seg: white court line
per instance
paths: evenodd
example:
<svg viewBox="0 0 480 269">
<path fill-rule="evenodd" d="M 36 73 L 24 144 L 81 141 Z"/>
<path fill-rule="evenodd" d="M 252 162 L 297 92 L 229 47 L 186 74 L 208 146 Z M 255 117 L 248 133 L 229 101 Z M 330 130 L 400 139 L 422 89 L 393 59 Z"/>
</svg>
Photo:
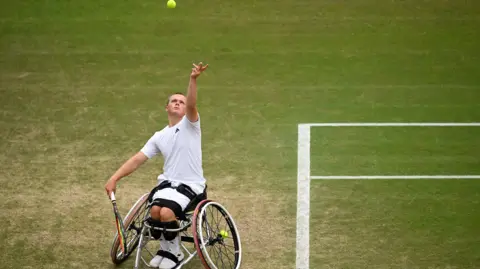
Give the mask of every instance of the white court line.
<svg viewBox="0 0 480 269">
<path fill-rule="evenodd" d="M 480 175 L 395 175 L 391 176 L 387 175 L 367 175 L 363 176 L 311 176 L 310 179 L 334 180 L 349 179 L 480 179 Z"/>
<path fill-rule="evenodd" d="M 309 269 L 309 225 L 310 203 L 310 178 L 309 180 L 310 172 L 310 126 L 300 124 L 298 127 L 298 162 L 297 195 L 297 209 L 296 246 L 296 269 Z"/>
</svg>

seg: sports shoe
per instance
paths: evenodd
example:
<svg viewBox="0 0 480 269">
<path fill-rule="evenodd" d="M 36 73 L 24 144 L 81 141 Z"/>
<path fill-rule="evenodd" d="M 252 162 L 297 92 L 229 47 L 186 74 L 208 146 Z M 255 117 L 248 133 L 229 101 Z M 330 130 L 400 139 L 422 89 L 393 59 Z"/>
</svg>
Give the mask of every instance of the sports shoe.
<svg viewBox="0 0 480 269">
<path fill-rule="evenodd" d="M 165 249 L 163 244 L 162 243 L 163 252 L 162 254 L 163 258 L 160 263 L 158 267 L 161 269 L 172 269 L 176 267 L 184 258 L 184 253 L 181 251 L 180 246 L 180 236 L 177 236 L 174 240 L 170 241 L 165 240 L 166 244 Z"/>
<path fill-rule="evenodd" d="M 164 257 L 159 255 L 160 253 L 160 249 L 157 253 L 157 255 L 155 255 L 149 263 L 149 266 L 152 267 L 159 267 L 159 266 L 161 263 Z"/>
</svg>

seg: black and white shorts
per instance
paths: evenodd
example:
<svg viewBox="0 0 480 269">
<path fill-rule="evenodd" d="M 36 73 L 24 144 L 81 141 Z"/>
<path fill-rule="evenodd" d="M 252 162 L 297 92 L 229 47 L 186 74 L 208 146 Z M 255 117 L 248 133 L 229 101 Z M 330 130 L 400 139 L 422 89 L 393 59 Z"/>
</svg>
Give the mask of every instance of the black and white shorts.
<svg viewBox="0 0 480 269">
<path fill-rule="evenodd" d="M 187 186 L 197 195 L 202 194 L 205 189 L 205 184 L 201 183 L 183 183 L 172 181 L 164 180 L 158 185 L 169 183 L 172 185 L 156 190 L 154 189 L 150 195 L 152 205 L 156 205 L 160 206 L 167 207 L 173 210 L 177 216 L 186 209 L 191 200 L 188 196 L 180 192 L 177 188 L 182 184 Z"/>
</svg>

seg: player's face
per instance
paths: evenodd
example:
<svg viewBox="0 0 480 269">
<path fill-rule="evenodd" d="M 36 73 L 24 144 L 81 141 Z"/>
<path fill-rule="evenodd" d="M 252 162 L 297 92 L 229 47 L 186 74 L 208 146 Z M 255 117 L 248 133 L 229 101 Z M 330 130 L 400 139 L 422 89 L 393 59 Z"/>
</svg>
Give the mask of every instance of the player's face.
<svg viewBox="0 0 480 269">
<path fill-rule="evenodd" d="M 186 97 L 182 95 L 178 94 L 175 94 L 170 97 L 170 100 L 166 108 L 167 112 L 172 115 L 173 114 L 178 116 L 182 116 L 185 115 L 186 109 Z"/>
</svg>

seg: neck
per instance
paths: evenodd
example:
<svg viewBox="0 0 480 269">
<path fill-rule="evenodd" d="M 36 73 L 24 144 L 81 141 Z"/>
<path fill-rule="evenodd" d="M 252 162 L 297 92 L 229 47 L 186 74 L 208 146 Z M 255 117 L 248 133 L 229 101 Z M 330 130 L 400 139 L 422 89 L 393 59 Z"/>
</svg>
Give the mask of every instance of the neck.
<svg viewBox="0 0 480 269">
<path fill-rule="evenodd" d="M 181 117 L 175 116 L 170 116 L 168 117 L 169 123 L 169 127 L 171 127 L 177 124 L 181 119 Z"/>
</svg>

